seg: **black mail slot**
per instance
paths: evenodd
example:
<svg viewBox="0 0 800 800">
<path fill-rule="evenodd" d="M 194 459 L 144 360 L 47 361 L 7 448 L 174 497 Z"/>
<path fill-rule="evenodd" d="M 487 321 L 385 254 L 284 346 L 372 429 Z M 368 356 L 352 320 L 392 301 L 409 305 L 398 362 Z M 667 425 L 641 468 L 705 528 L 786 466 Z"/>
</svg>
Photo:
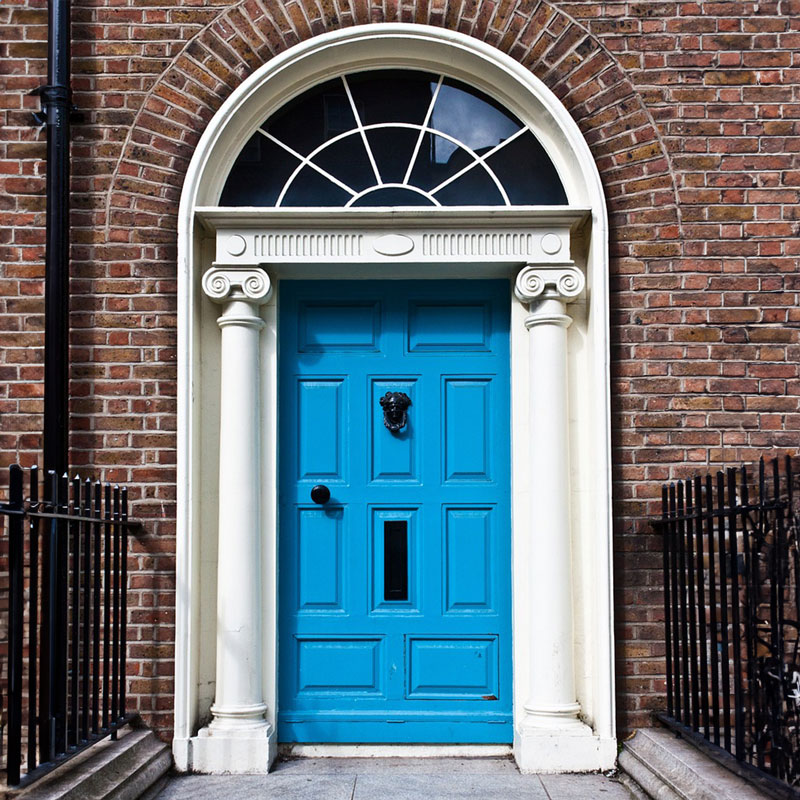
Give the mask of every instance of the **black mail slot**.
<svg viewBox="0 0 800 800">
<path fill-rule="evenodd" d="M 384 522 L 384 601 L 408 601 L 408 533 L 406 520 L 390 520 Z"/>
</svg>

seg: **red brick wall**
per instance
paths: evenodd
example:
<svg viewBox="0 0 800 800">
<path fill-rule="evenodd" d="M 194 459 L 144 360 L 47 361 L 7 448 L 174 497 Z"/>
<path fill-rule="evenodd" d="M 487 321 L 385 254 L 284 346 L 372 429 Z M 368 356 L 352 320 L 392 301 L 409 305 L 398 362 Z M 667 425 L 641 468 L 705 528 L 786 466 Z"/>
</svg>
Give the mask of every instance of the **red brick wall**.
<svg viewBox="0 0 800 800">
<path fill-rule="evenodd" d="M 107 0 L 73 1 L 74 102 L 88 117 L 73 130 L 72 463 L 78 472 L 129 483 L 135 499 L 133 513 L 146 521 L 147 535 L 136 544 L 131 569 L 131 696 L 151 722 L 168 734 L 171 723 L 174 583 L 175 413 L 175 214 L 188 159 L 207 121 L 236 85 L 259 64 L 299 40 L 337 27 L 373 21 L 413 21 L 454 28 L 493 44 L 526 65 L 560 96 L 592 147 L 607 192 L 612 231 L 612 345 L 618 700 L 621 729 L 648 724 L 650 710 L 664 703 L 658 544 L 641 518 L 653 512 L 660 481 L 781 449 L 796 450 L 799 430 L 800 213 L 800 2 L 564 2 L 341 0 L 251 0 L 202 6 L 194 0 L 141 0 L 125 6 Z M 0 464 L 38 459 L 41 400 L 44 134 L 29 119 L 38 102 L 26 94 L 45 79 L 46 0 L 3 0 L 0 10 L 0 376 Z"/>
</svg>

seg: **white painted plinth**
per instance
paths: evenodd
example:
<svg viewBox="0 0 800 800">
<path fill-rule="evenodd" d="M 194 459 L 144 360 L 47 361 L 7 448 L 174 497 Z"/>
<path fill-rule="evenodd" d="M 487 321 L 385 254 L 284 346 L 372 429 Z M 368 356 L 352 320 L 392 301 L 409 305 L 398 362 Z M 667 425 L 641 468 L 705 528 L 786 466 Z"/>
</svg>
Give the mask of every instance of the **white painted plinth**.
<svg viewBox="0 0 800 800">
<path fill-rule="evenodd" d="M 277 755 L 277 736 L 275 730 L 268 724 L 258 729 L 233 731 L 215 731 L 213 727 L 201 729 L 197 735 L 189 740 L 188 757 L 188 771 L 213 774 L 266 774 Z"/>
<path fill-rule="evenodd" d="M 526 727 L 516 733 L 514 741 L 514 758 L 521 773 L 553 773 L 607 771 L 614 768 L 617 754 L 617 744 L 615 739 L 604 739 L 596 735 L 588 725 L 580 723 L 561 730 Z"/>
</svg>

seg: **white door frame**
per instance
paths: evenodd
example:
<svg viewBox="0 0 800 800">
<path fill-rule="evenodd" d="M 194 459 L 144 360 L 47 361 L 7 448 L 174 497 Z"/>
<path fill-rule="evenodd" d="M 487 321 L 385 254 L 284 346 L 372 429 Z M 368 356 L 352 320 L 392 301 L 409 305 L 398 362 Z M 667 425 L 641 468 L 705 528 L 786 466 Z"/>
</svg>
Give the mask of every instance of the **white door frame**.
<svg viewBox="0 0 800 800">
<path fill-rule="evenodd" d="M 174 753 L 178 769 L 201 771 L 265 771 L 275 752 L 276 674 L 277 290 L 281 276 L 327 279 L 446 277 L 456 279 L 508 276 L 517 282 L 511 304 L 513 603 L 515 756 L 523 771 L 597 770 L 612 767 L 616 756 L 613 671 L 608 337 L 607 216 L 598 172 L 580 132 L 556 97 L 523 67 L 490 46 L 455 32 L 416 25 L 384 24 L 355 27 L 314 38 L 269 61 L 239 86 L 208 125 L 188 170 L 179 212 L 178 501 Z M 235 156 L 259 124 L 287 99 L 336 74 L 386 66 L 446 73 L 491 95 L 532 127 L 557 169 L 569 201 L 568 207 L 386 210 L 364 209 L 303 210 L 218 208 L 216 204 Z M 233 532 L 218 524 L 220 485 L 226 510 L 241 505 L 242 497 L 229 497 L 238 462 L 228 454 L 239 450 L 252 441 L 247 462 L 256 473 L 244 522 L 233 526 L 251 536 L 237 548 Z M 247 602 L 256 603 L 258 624 L 247 634 L 251 656 L 225 661 L 225 615 L 247 614 Z M 238 583 L 252 588 L 239 611 L 223 601 Z M 239 690 L 248 668 L 260 685 L 245 698 Z M 319 245 L 349 236 L 359 246 L 345 251 Z M 259 410 L 245 423 L 239 409 L 244 396 Z M 541 664 L 542 641 L 556 654 L 553 669 Z M 247 359 L 222 357 L 245 346 Z M 205 726 L 215 694 L 214 722 Z M 246 552 L 256 553 L 248 572 Z M 225 558 L 218 559 L 219 536 Z"/>
</svg>

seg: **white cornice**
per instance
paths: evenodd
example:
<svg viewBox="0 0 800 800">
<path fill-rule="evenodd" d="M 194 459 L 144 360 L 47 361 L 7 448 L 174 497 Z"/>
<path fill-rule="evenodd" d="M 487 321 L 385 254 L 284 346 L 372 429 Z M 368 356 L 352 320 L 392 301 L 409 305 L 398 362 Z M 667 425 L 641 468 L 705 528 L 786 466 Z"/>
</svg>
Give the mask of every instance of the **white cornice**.
<svg viewBox="0 0 800 800">
<path fill-rule="evenodd" d="M 579 227 L 591 217 L 591 209 L 566 206 L 506 206 L 377 208 L 281 208 L 204 206 L 195 209 L 196 217 L 207 231 L 216 231 L 222 228 L 284 228 L 290 225 L 294 228 L 332 229 L 353 228 L 423 228 L 427 230 L 444 228 L 473 226 L 494 228 L 523 227 L 539 230 L 552 226 L 567 227 L 571 230 Z"/>
</svg>

